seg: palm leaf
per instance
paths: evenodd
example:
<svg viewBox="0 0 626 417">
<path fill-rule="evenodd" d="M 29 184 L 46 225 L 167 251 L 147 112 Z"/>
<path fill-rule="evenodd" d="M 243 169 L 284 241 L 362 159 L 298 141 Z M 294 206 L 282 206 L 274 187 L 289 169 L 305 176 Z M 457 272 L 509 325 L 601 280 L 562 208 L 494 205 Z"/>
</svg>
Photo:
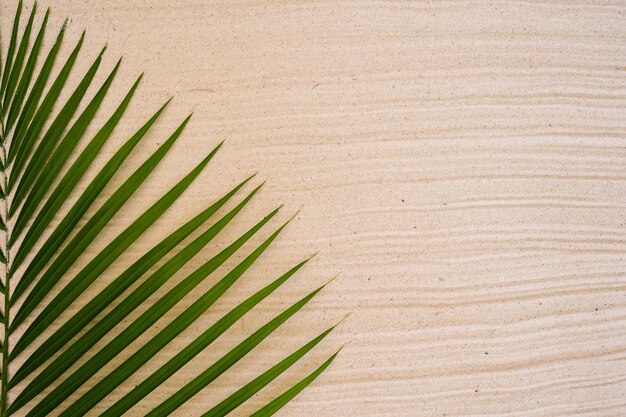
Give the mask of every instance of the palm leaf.
<svg viewBox="0 0 626 417">
<path fill-rule="evenodd" d="M 122 66 L 119 59 L 89 99 L 88 94 L 104 61 L 104 47 L 73 88 L 72 72 L 86 38 L 84 32 L 52 77 L 67 28 L 64 22 L 49 49 L 44 48 L 50 10 L 39 16 L 35 4 L 29 9 L 18 2 L 6 53 L 0 52 L 0 231 L 4 242 L 0 247 L 0 261 L 4 266 L 4 278 L 0 283 L 0 294 L 5 302 L 0 317 L 4 334 L 0 343 L 2 354 L 0 417 L 12 415 L 43 416 L 55 413 L 64 416 L 82 416 L 114 392 L 125 389 L 123 383 L 164 350 L 168 344 L 199 319 L 266 253 L 292 219 L 280 225 L 201 295 L 196 290 L 239 252 L 277 216 L 280 207 L 266 215 L 239 237 L 181 280 L 175 276 L 235 221 L 264 184 L 256 186 L 223 215 L 218 215 L 255 176 L 248 177 L 148 250 L 100 291 L 92 290 L 117 259 L 129 257 L 128 249 L 170 209 L 219 152 L 222 142 L 206 153 L 205 158 L 74 273 L 74 266 L 150 176 L 181 136 L 191 116 L 182 121 L 166 141 L 117 187 L 105 196 L 104 191 L 114 176 L 123 175 L 122 165 L 164 112 L 169 100 L 148 119 L 110 158 L 82 191 L 78 186 L 93 169 L 94 162 L 102 159 L 101 151 L 121 121 L 139 85 L 140 75 L 92 138 L 86 137 Z M 101 414 L 107 417 L 124 415 L 227 331 L 304 267 L 310 258 L 304 260 L 227 312 L 162 366 L 122 396 Z M 322 290 L 323 285 L 286 309 L 213 364 L 205 364 L 205 370 L 147 414 L 152 417 L 168 415 L 214 381 L 269 336 Z M 207 411 L 204 416 L 222 416 L 230 413 L 298 362 L 331 332 L 333 325 Z M 260 409 L 255 415 L 272 415 L 328 368 L 336 353 L 313 372 Z M 159 320 L 175 312 L 175 316 L 157 334 L 141 344 L 105 376 L 99 377 L 103 368 L 120 355 Z M 93 296 L 72 314 L 68 314 L 90 289 Z M 185 309 L 173 309 L 190 294 L 196 299 Z M 64 205 L 72 194 L 78 198 L 67 210 Z M 154 297 L 171 280 L 170 290 Z M 91 388 L 78 396 L 79 389 L 89 383 Z M 99 207 L 91 217 L 86 216 L 91 206 Z M 97 342 L 108 340 L 101 348 Z M 72 154 L 78 155 L 70 165 Z"/>
<path fill-rule="evenodd" d="M 259 410 L 252 414 L 251 417 L 267 417 L 274 414 L 283 407 L 310 384 L 326 370 L 335 359 L 339 352 L 337 351 L 319 367 L 293 386 Z"/>
</svg>

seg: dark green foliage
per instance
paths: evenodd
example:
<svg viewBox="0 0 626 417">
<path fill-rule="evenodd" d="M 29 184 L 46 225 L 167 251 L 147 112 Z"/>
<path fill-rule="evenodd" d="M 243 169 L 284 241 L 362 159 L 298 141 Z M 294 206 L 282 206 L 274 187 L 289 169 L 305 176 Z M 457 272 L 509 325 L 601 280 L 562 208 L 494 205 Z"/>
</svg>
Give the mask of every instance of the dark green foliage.
<svg viewBox="0 0 626 417">
<path fill-rule="evenodd" d="M 167 102 L 107 161 L 83 190 L 77 188 L 120 122 L 138 88 L 141 75 L 92 138 L 85 137 L 119 72 L 121 60 L 111 69 L 101 86 L 94 88 L 93 81 L 103 63 L 104 47 L 74 88 L 71 74 L 84 43 L 84 32 L 59 67 L 55 66 L 67 28 L 64 22 L 49 48 L 44 47 L 50 11 L 38 17 L 36 4 L 27 13 L 19 2 L 5 53 L 0 52 L 0 222 L 0 263 L 4 265 L 4 277 L 0 282 L 0 295 L 4 300 L 0 321 L 3 329 L 0 417 L 12 415 L 45 416 L 63 409 L 61 416 L 82 416 L 99 403 L 201 317 L 252 267 L 288 224 L 284 223 L 217 281 L 213 274 L 276 216 L 277 208 L 182 280 L 174 276 L 221 233 L 241 212 L 263 185 L 257 186 L 216 221 L 215 217 L 253 177 L 249 177 L 163 239 L 72 314 L 74 303 L 87 292 L 128 249 L 174 204 L 216 155 L 222 144 L 208 151 L 204 159 L 70 278 L 68 272 L 96 238 L 107 230 L 112 219 L 145 183 L 182 134 L 191 116 L 187 117 L 166 141 L 112 192 L 102 193 L 130 154 L 164 112 Z M 157 370 L 127 392 L 101 415 L 121 416 L 190 361 L 292 277 L 309 259 L 300 263 L 232 309 Z M 301 309 L 324 287 L 320 287 L 269 321 L 215 363 L 207 365 L 199 375 L 147 415 L 165 417 L 220 376 Z M 232 411 L 285 372 L 329 334 L 331 327 L 213 407 L 204 416 L 223 416 Z M 104 377 L 93 380 L 99 371 L 190 294 L 196 300 Z M 255 415 L 272 415 L 308 385 L 334 360 L 336 353 L 311 374 L 260 409 Z M 195 290 L 210 277 L 216 283 L 202 295 Z M 150 297 L 171 280 L 175 281 L 170 290 L 156 299 Z M 78 197 L 67 211 L 61 208 L 71 195 Z M 79 396 L 73 395 L 89 381 L 92 388 Z M 91 206 L 99 207 L 90 218 L 84 217 Z M 110 334 L 122 323 L 128 323 L 114 336 Z M 8 395 L 20 383 L 24 387 Z M 96 342 L 108 340 L 101 348 Z M 198 237 L 184 243 L 192 234 Z"/>
</svg>

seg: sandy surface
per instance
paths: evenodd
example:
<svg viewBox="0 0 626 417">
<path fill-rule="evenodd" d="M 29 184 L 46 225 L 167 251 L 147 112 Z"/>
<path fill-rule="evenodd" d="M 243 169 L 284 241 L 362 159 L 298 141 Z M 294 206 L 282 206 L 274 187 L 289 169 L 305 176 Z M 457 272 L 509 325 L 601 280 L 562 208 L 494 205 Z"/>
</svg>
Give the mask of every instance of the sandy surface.
<svg viewBox="0 0 626 417">
<path fill-rule="evenodd" d="M 313 2 L 103 1 L 55 0 L 51 22 L 57 27 L 65 16 L 71 17 L 64 55 L 84 28 L 88 29 L 85 51 L 71 81 L 75 84 L 103 43 L 109 43 L 100 81 L 121 55 L 125 58 L 110 96 L 96 120 L 101 124 L 138 74 L 145 70 L 145 79 L 124 121 L 103 153 L 107 157 L 170 95 L 176 96 L 167 113 L 126 164 L 115 185 L 155 149 L 190 111 L 195 114 L 183 137 L 157 171 L 117 217 L 109 233 L 92 244 L 73 273 L 224 138 L 226 146 L 182 199 L 93 287 L 76 308 L 159 239 L 252 172 L 259 171 L 257 183 L 270 179 L 262 193 L 220 240 L 222 246 L 278 204 L 286 204 L 273 228 L 302 206 L 302 211 L 256 267 L 206 316 L 94 411 L 100 411 L 173 355 L 236 302 L 314 251 L 320 255 L 295 278 L 226 336 L 133 410 L 132 416 L 144 413 L 273 315 L 337 273 L 341 273 L 309 307 L 209 389 L 196 396 L 175 415 L 196 416 L 295 347 L 351 312 L 352 316 L 297 367 L 243 407 L 239 415 L 248 415 L 345 343 L 345 349 L 327 373 L 280 414 L 287 416 L 625 416 L 626 406 L 626 2 L 531 1 L 361 1 Z M 2 30 L 6 35 L 16 2 L 5 0 L 0 7 Z M 219 247 L 214 245 L 191 262 L 185 273 L 209 258 Z M 157 323 L 160 328 L 172 318 L 170 314 Z"/>
</svg>

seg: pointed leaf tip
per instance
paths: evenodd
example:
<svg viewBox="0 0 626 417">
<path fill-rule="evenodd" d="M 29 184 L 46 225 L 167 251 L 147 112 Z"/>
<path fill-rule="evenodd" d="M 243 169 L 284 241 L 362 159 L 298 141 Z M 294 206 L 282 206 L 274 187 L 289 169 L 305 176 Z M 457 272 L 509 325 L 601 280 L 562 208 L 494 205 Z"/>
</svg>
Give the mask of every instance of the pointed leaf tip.
<svg viewBox="0 0 626 417">
<path fill-rule="evenodd" d="M 289 222 L 291 221 L 299 215 L 302 209 L 303 208 L 298 208 L 296 211 L 288 221 Z"/>
<path fill-rule="evenodd" d="M 254 178 L 254 175 L 252 175 L 242 181 L 236 186 L 235 190 L 239 190 L 241 188 L 246 184 L 253 178 Z M 259 188 L 258 186 L 257 188 Z"/>
<path fill-rule="evenodd" d="M 283 223 L 283 225 L 278 228 L 277 233 L 283 230 L 299 213 L 299 210 L 298 210 L 287 220 Z M 276 210 L 277 211 L 283 207 L 285 205 L 281 204 Z"/>
<path fill-rule="evenodd" d="M 190 120 L 193 114 L 194 113 L 192 113 L 188 115 L 179 126 L 177 129 L 177 131 L 184 129 Z M 168 102 L 165 104 L 169 103 L 169 99 Z"/>
<path fill-rule="evenodd" d="M 256 172 L 250 175 L 244 180 L 242 181 L 242 185 L 246 183 L 257 176 L 255 175 L 258 175 L 258 171 L 256 171 Z M 266 182 L 262 182 L 260 185 L 260 186 L 264 184 Z"/>
<path fill-rule="evenodd" d="M 156 114 L 159 114 L 164 111 L 171 101 L 172 101 L 173 97 L 171 98 L 169 98 L 159 109 Z"/>
<path fill-rule="evenodd" d="M 339 326 L 349 318 L 352 316 L 352 312 L 349 312 L 340 320 L 332 327 L 333 329 Z M 345 345 L 341 345 L 343 346 L 339 349 L 341 350 Z"/>
<path fill-rule="evenodd" d="M 263 186 L 263 184 L 260 184 L 249 193 L 248 198 L 251 198 L 259 192 L 259 191 Z M 276 209 L 276 211 L 270 214 L 269 216 L 273 216 L 277 211 Z M 246 181 L 242 183 L 242 185 L 246 183 L 249 180 L 246 180 Z"/>
<path fill-rule="evenodd" d="M 223 140 L 217 144 L 213 149 L 211 152 L 211 154 L 213 154 L 217 152 L 223 146 L 224 142 Z"/>
<path fill-rule="evenodd" d="M 282 209 L 284 205 L 285 204 L 281 204 L 270 214 L 272 215 L 276 213 Z M 265 183 L 264 181 L 262 185 L 266 184 Z"/>
<path fill-rule="evenodd" d="M 341 273 L 337 273 L 324 284 L 323 283 L 322 288 L 328 285 L 337 279 L 340 274 Z"/>
<path fill-rule="evenodd" d="M 139 75 L 135 81 L 131 89 L 132 90 L 136 89 L 139 84 L 141 81 L 143 77 L 143 73 Z"/>
</svg>

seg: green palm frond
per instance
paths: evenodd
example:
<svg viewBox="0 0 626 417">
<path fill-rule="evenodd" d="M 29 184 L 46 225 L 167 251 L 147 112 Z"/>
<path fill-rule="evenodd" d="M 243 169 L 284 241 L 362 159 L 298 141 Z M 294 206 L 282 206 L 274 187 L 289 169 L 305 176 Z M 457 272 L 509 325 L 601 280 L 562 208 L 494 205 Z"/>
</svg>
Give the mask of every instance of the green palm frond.
<svg viewBox="0 0 626 417">
<path fill-rule="evenodd" d="M 39 17 L 35 3 L 28 14 L 19 1 L 5 54 L 0 51 L 0 234 L 0 261 L 4 266 L 4 277 L 0 284 L 0 295 L 4 300 L 0 316 L 3 332 L 0 347 L 2 354 L 0 417 L 12 415 L 45 416 L 54 413 L 63 416 L 83 416 L 108 396 L 202 316 L 258 261 L 291 220 L 278 227 L 210 288 L 201 294 L 196 290 L 275 218 L 281 207 L 270 212 L 257 223 L 182 280 L 173 277 L 233 222 L 264 185 L 257 186 L 219 218 L 215 217 L 255 176 L 250 176 L 164 238 L 98 292 L 87 291 L 172 206 L 212 160 L 223 144 L 208 151 L 206 157 L 72 276 L 70 272 L 92 242 L 110 227 L 110 222 L 148 178 L 182 134 L 191 116 L 184 119 L 165 142 L 111 193 L 102 193 L 129 156 L 161 116 L 170 101 L 163 104 L 103 165 L 83 190 L 76 186 L 83 181 L 125 113 L 141 81 L 140 75 L 101 127 L 90 139 L 85 137 L 109 91 L 122 63 L 119 59 L 100 86 L 92 87 L 107 48 L 103 48 L 73 89 L 67 86 L 85 40 L 84 32 L 61 64 L 57 64 L 68 21 L 62 25 L 47 52 L 43 46 L 48 24 L 49 10 Z M 306 265 L 307 258 L 233 308 L 150 375 L 126 392 L 100 415 L 110 417 L 124 415 L 211 344 Z M 276 316 L 215 362 L 208 364 L 197 376 L 147 414 L 151 416 L 167 416 L 233 366 L 323 290 L 321 286 Z M 206 416 L 222 416 L 230 413 L 298 362 L 333 330 L 332 326 L 202 414 Z M 191 293 L 196 299 L 160 331 L 128 354 L 127 358 L 102 378 L 96 375 Z M 320 375 L 336 357 L 336 353 L 314 371 L 254 413 L 265 417 L 276 412 Z M 70 314 L 76 301 L 89 295 L 89 299 L 74 314 Z M 77 198 L 69 210 L 62 207 L 72 195 Z M 85 217 L 90 207 L 99 207 L 91 217 Z M 128 323 L 117 334 L 113 330 L 122 323 Z M 96 88 L 92 98 L 86 98 L 89 90 Z M 86 383 L 92 388 L 79 395 Z M 165 286 L 172 289 L 156 297 Z"/>
</svg>

